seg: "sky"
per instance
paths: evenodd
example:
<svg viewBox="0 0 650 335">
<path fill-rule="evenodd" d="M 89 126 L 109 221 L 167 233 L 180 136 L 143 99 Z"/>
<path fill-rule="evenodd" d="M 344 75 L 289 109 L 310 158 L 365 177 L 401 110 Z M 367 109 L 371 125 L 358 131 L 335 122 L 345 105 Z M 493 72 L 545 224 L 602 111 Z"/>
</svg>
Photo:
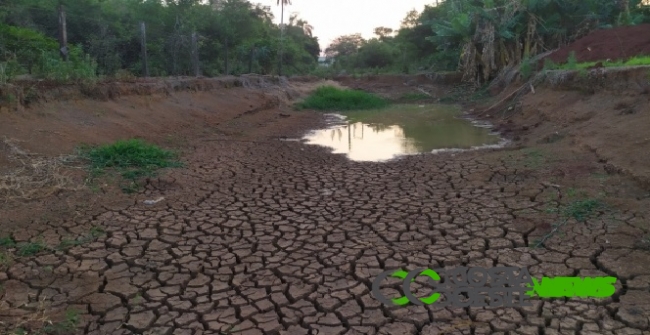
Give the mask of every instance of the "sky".
<svg viewBox="0 0 650 335">
<path fill-rule="evenodd" d="M 291 0 L 292 4 L 285 7 L 284 20 L 288 22 L 289 15 L 294 12 L 298 12 L 298 17 L 305 20 L 314 27 L 313 34 L 319 38 L 320 47 L 324 51 L 331 42 L 338 36 L 359 33 L 366 39 L 373 37 L 374 28 L 382 26 L 398 29 L 402 21 L 410 10 L 415 9 L 419 12 L 423 10 L 425 5 L 435 3 L 435 0 L 331 0 L 324 1 L 302 0 Z M 253 1 L 252 3 L 258 2 L 266 6 L 270 5 L 276 22 L 280 24 L 281 9 L 276 0 Z"/>
</svg>

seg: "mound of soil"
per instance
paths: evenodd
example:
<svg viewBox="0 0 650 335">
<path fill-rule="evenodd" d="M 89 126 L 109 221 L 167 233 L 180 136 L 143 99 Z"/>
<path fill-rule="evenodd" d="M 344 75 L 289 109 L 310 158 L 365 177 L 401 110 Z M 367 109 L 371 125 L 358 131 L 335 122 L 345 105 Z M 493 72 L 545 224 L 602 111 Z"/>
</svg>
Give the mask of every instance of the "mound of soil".
<svg viewBox="0 0 650 335">
<path fill-rule="evenodd" d="M 366 91 L 383 97 L 396 102 L 402 101 L 405 95 L 410 94 L 421 94 L 430 95 L 432 99 L 438 99 L 450 93 L 449 90 L 452 86 L 461 83 L 462 74 L 455 73 L 440 73 L 409 75 L 372 75 L 360 77 L 346 76 L 335 76 L 333 80 L 348 88 Z"/>
<path fill-rule="evenodd" d="M 644 24 L 640 25 L 627 27 L 620 27 L 609 29 L 597 30 L 571 44 L 559 49 L 545 58 L 547 58 L 558 64 L 565 63 L 571 52 L 574 52 L 578 62 L 596 62 L 598 61 L 626 59 L 640 55 L 650 55 L 650 24 Z M 541 62 L 543 65 L 544 59 Z"/>
</svg>

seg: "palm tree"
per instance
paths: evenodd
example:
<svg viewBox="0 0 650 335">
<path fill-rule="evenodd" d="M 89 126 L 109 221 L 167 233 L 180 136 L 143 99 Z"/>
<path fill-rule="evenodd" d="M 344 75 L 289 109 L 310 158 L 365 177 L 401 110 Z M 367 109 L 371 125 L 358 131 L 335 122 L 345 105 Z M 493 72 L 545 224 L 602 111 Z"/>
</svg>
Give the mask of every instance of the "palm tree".
<svg viewBox="0 0 650 335">
<path fill-rule="evenodd" d="M 253 11 L 258 17 L 262 19 L 266 22 L 270 22 L 274 19 L 272 12 L 270 11 L 271 7 L 269 6 L 262 6 L 262 4 L 257 4 L 253 9 Z"/>
<path fill-rule="evenodd" d="M 285 4 L 290 5 L 291 4 L 291 0 L 277 0 L 277 5 L 281 5 L 281 11 L 280 38 L 280 45 L 279 66 L 279 70 L 278 72 L 279 76 L 282 76 L 282 63 L 283 43 L 284 23 L 283 24 L 284 14 L 284 8 Z"/>
<path fill-rule="evenodd" d="M 312 38 L 313 26 L 309 24 L 306 20 L 300 19 L 298 19 L 295 25 L 302 28 L 304 33 Z"/>
<path fill-rule="evenodd" d="M 309 24 L 306 20 L 298 18 L 298 13 L 294 13 L 290 15 L 289 20 L 288 26 L 291 27 L 300 27 L 304 34 L 310 36 L 308 37 L 312 37 L 313 27 L 313 26 Z"/>
</svg>

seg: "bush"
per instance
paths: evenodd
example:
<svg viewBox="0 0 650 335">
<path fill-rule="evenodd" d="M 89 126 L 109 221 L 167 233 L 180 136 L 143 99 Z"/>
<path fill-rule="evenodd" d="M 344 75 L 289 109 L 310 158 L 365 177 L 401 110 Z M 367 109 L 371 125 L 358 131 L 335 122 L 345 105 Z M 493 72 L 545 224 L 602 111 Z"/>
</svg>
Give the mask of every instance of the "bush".
<svg viewBox="0 0 650 335">
<path fill-rule="evenodd" d="M 321 86 L 301 103 L 297 104 L 298 108 L 306 109 L 325 110 L 357 110 L 381 108 L 385 107 L 389 104 L 386 100 L 371 94 L 362 91 L 345 89 L 340 89 L 330 86 Z"/>
<path fill-rule="evenodd" d="M 97 63 L 82 51 L 81 46 L 69 45 L 69 61 L 64 63 L 59 54 L 58 43 L 55 39 L 47 37 L 39 32 L 29 29 L 10 26 L 0 24 L 0 70 L 0 79 L 6 81 L 17 75 L 27 73 L 34 74 L 42 78 L 60 81 L 66 81 L 84 79 L 96 79 Z"/>
<path fill-rule="evenodd" d="M 47 37 L 39 32 L 29 29 L 0 24 L 0 62 L 7 62 L 13 60 L 18 61 L 23 68 L 20 74 L 27 72 L 31 73 L 33 67 L 39 65 L 43 52 L 54 51 L 58 50 L 58 43 L 55 39 Z"/>
<path fill-rule="evenodd" d="M 124 178 L 131 181 L 131 185 L 123 189 L 133 191 L 133 186 L 138 178 L 145 177 L 154 176 L 158 169 L 183 166 L 176 159 L 176 154 L 153 145 L 138 139 L 131 139 L 129 140 L 121 140 L 109 145 L 105 145 L 92 148 L 88 147 L 82 148 L 82 156 L 90 161 L 90 168 L 94 175 L 98 175 L 109 169 L 116 169 L 121 175 Z"/>
<path fill-rule="evenodd" d="M 558 69 L 558 65 L 550 59 L 549 58 L 545 58 L 544 62 L 544 66 L 543 69 L 546 70 L 554 70 Z"/>
<path fill-rule="evenodd" d="M 567 59 L 566 68 L 570 70 L 577 70 L 578 68 L 578 64 L 575 52 L 573 51 L 571 51 Z"/>
<path fill-rule="evenodd" d="M 397 50 L 390 45 L 377 40 L 371 40 L 360 48 L 357 55 L 358 62 L 361 67 L 372 68 L 384 68 L 392 65 L 397 55 Z"/>
<path fill-rule="evenodd" d="M 533 65 L 529 58 L 524 58 L 521 63 L 519 71 L 521 75 L 523 80 L 528 80 L 531 76 L 533 72 Z"/>
<path fill-rule="evenodd" d="M 97 63 L 88 55 L 84 54 L 81 48 L 76 46 L 69 47 L 69 57 L 67 62 L 61 59 L 58 52 L 43 52 L 41 58 L 40 63 L 36 71 L 37 75 L 46 79 L 54 80 L 64 82 L 80 80 L 95 80 L 97 77 Z"/>
</svg>

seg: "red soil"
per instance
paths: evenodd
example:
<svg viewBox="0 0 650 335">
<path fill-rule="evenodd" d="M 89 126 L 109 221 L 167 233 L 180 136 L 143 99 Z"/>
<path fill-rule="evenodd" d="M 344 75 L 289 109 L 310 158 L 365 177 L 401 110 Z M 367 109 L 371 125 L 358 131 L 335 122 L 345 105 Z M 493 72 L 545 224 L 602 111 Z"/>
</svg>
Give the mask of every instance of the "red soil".
<svg viewBox="0 0 650 335">
<path fill-rule="evenodd" d="M 628 59 L 635 56 L 642 55 L 650 55 L 650 24 L 643 24 L 635 26 L 600 30 L 595 31 L 571 44 L 561 48 L 547 57 L 545 57 L 556 63 L 565 63 L 571 52 L 574 51 L 578 62 L 592 62 L 609 60 Z"/>
</svg>

